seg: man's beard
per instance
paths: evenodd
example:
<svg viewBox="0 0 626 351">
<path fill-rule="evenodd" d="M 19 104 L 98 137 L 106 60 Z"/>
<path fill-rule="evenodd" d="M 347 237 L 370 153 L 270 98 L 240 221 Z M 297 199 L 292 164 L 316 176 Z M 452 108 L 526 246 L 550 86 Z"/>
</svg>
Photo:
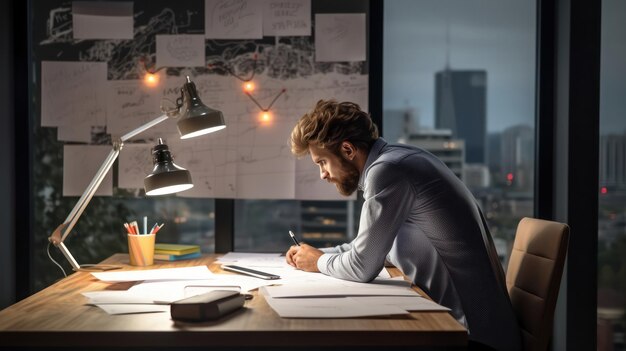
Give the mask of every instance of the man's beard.
<svg viewBox="0 0 626 351">
<path fill-rule="evenodd" d="M 358 185 L 360 177 L 360 173 L 356 167 L 347 161 L 345 159 L 341 158 L 342 175 L 335 183 L 337 189 L 339 193 L 345 196 L 350 196 L 358 189 Z"/>
</svg>

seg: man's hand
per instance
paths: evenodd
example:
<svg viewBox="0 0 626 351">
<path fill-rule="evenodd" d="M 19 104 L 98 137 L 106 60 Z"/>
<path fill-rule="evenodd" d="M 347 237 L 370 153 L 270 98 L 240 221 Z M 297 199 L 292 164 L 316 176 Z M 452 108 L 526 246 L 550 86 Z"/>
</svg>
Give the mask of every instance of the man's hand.
<svg viewBox="0 0 626 351">
<path fill-rule="evenodd" d="M 288 264 L 302 270 L 309 272 L 319 272 L 317 266 L 317 262 L 319 258 L 323 253 L 323 252 L 309 245 L 305 244 L 301 244 L 301 246 L 291 246 L 286 255 L 286 260 Z"/>
</svg>

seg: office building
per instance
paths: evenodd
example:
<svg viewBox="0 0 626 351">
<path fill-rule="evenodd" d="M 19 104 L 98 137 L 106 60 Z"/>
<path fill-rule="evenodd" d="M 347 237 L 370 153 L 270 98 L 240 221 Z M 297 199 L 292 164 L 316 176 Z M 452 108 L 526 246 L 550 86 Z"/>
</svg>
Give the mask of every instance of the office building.
<svg viewBox="0 0 626 351">
<path fill-rule="evenodd" d="M 415 145 L 432 153 L 445 163 L 454 173 L 458 177 L 463 180 L 464 157 L 465 151 L 465 144 L 464 140 L 454 139 L 450 130 L 442 129 L 435 129 L 431 130 L 425 129 L 418 129 L 415 133 L 411 134 L 407 137 L 401 139 L 400 142 L 411 145 Z"/>
<path fill-rule="evenodd" d="M 501 172 L 501 176 L 505 176 L 503 180 L 507 187 L 518 191 L 531 192 L 533 184 L 534 156 L 534 131 L 532 127 L 522 125 L 506 128 L 502 133 L 501 138 L 501 152 L 500 156 Z"/>
<path fill-rule="evenodd" d="M 600 186 L 604 186 L 609 188 L 626 189 L 626 132 L 623 134 L 614 134 L 602 135 L 600 138 L 600 171 L 599 175 L 600 179 Z"/>
<path fill-rule="evenodd" d="M 469 163 L 486 163 L 486 111 L 487 72 L 483 70 L 455 70 L 447 68 L 435 74 L 435 128 L 452 130 L 453 139 L 460 139 L 465 141 L 465 161 Z"/>
</svg>

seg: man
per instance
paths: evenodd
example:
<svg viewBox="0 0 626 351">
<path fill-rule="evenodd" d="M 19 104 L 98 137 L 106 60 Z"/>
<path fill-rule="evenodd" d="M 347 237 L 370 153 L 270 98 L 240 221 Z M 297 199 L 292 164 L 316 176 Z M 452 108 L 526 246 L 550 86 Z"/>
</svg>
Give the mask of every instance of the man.
<svg viewBox="0 0 626 351">
<path fill-rule="evenodd" d="M 385 259 L 398 268 L 435 301 L 451 309 L 452 315 L 469 330 L 470 349 L 520 350 L 520 331 L 506 291 L 503 272 L 481 212 L 472 195 L 460 180 L 435 156 L 419 148 L 403 145 L 391 145 L 378 136 L 378 129 L 369 116 L 353 103 L 320 100 L 312 111 L 304 115 L 293 129 L 291 136 L 291 148 L 293 155 L 302 156 L 308 154 L 319 167 L 321 178 L 333 183 L 341 194 L 349 195 L 358 189 L 363 190 L 364 203 L 361 213 L 358 235 L 352 242 L 333 248 L 317 249 L 305 244 L 291 247 L 286 254 L 288 264 L 305 271 L 318 272 L 342 279 L 364 282 L 373 280 L 385 265 Z"/>
</svg>

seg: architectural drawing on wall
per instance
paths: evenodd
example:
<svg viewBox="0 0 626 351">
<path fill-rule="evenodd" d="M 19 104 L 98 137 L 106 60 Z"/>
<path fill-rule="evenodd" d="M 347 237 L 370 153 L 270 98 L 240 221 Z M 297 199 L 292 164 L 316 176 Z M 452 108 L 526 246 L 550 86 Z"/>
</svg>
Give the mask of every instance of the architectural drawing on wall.
<svg viewBox="0 0 626 351">
<path fill-rule="evenodd" d="M 314 38 L 306 35 L 277 37 L 264 39 L 222 40 L 204 39 L 203 66 L 199 66 L 191 48 L 197 46 L 197 37 L 206 29 L 206 39 L 221 32 L 213 25 L 210 37 L 203 11 L 189 10 L 184 6 L 168 4 L 166 8 L 135 12 L 134 40 L 94 40 L 77 44 L 70 33 L 61 34 L 49 27 L 45 37 L 39 43 L 39 57 L 46 61 L 65 60 L 87 65 L 102 61 L 106 68 L 106 74 L 88 79 L 90 89 L 102 89 L 105 102 L 102 106 L 106 131 L 113 139 L 162 114 L 161 105 L 172 106 L 180 94 L 180 88 L 186 74 L 193 80 L 204 103 L 223 112 L 227 128 L 219 132 L 191 140 L 180 140 L 176 134 L 175 120 L 167 121 L 135 137 L 132 141 L 150 145 L 158 136 L 166 139 L 177 163 L 191 172 L 196 187 L 180 195 L 188 197 L 255 199 L 286 199 L 345 200 L 333 187 L 320 179 L 314 164 L 308 159 L 298 160 L 291 155 L 288 144 L 291 129 L 302 115 L 311 109 L 319 99 L 333 99 L 357 102 L 364 110 L 368 109 L 368 79 L 366 61 L 316 62 Z M 311 17 L 309 1 L 294 0 L 298 10 L 293 13 L 274 11 L 275 33 L 290 33 L 285 27 L 293 26 L 292 33 L 302 33 L 301 23 Z M 127 143 L 120 155 L 118 187 L 124 188 L 139 185 L 140 170 L 127 166 L 140 153 Z M 180 37 L 189 39 L 189 55 L 180 57 L 164 54 L 160 50 Z M 80 105 L 82 89 L 68 92 L 63 103 L 81 116 L 92 107 Z M 92 122 L 73 119 L 68 124 L 60 115 L 45 115 L 45 122 L 41 125 L 62 127 Z M 242 89 L 242 81 L 232 76 L 253 77 L 255 104 Z M 149 68 L 158 69 L 159 80 L 153 86 L 146 86 L 142 80 Z M 272 103 L 271 118 L 261 118 L 260 111 Z M 49 66 L 55 66 L 57 62 L 42 64 L 42 77 L 50 76 Z M 50 94 L 50 83 L 42 78 L 42 96 Z M 205 6 L 223 6 L 224 2 L 205 0 Z M 182 67 L 175 66 L 185 59 L 194 61 Z M 61 12 L 62 6 L 52 7 L 49 12 Z M 53 24 L 62 29 L 66 24 L 61 21 Z M 160 62 L 168 62 L 171 66 L 160 68 Z M 267 13 L 268 8 L 259 7 L 259 13 Z M 365 15 L 357 14 L 359 24 Z M 361 53 L 353 53 L 351 57 L 361 57 Z M 256 2 L 242 1 L 250 5 Z M 229 69 L 217 69 L 220 65 Z"/>
</svg>

